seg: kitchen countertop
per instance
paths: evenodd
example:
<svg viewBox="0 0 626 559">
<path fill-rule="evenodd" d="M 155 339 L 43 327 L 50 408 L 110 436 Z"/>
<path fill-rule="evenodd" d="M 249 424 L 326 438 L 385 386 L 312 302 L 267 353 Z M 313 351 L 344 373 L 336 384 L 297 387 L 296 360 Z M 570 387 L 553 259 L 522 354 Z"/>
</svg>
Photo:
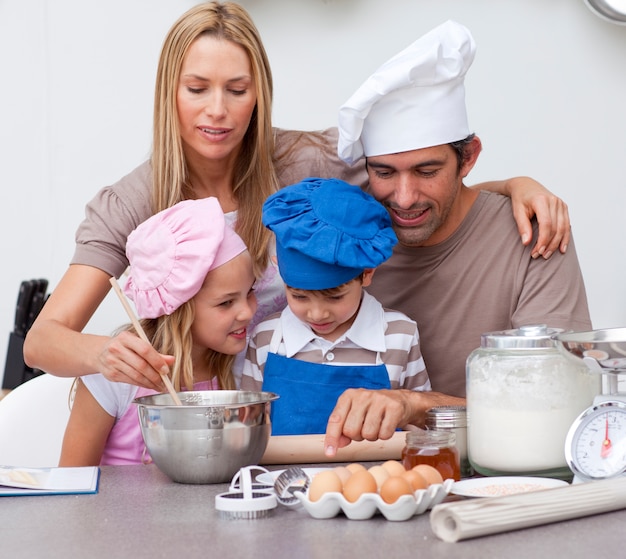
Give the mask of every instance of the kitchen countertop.
<svg viewBox="0 0 626 559">
<path fill-rule="evenodd" d="M 368 520 L 350 520 L 341 514 L 331 519 L 320 520 L 310 517 L 303 509 L 278 506 L 268 517 L 251 520 L 229 520 L 220 518 L 214 506 L 215 495 L 228 490 L 228 484 L 190 485 L 173 483 L 153 465 L 137 466 L 102 466 L 98 494 L 0 498 L 0 549 L 3 557 L 62 559 L 70 557 L 111 558 L 146 557 L 216 557 L 231 558 L 256 556 L 277 559 L 297 557 L 324 558 L 332 557 L 369 558 L 389 557 L 394 559 L 422 557 L 463 559 L 569 557 L 620 557 L 624 546 L 623 527 L 626 522 L 626 510 L 448 544 L 436 537 L 430 528 L 428 512 L 403 522 L 386 521 L 380 514 Z M 283 469 L 272 465 L 271 470 Z"/>
</svg>

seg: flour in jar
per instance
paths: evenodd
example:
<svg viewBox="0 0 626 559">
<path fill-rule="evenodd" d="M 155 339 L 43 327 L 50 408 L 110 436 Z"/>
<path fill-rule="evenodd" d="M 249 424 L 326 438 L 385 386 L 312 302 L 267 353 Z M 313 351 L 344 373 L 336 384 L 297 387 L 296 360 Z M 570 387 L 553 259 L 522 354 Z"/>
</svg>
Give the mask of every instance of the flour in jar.
<svg viewBox="0 0 626 559">
<path fill-rule="evenodd" d="M 519 410 L 479 406 L 473 408 L 470 419 L 472 428 L 468 432 L 468 446 L 470 459 L 473 464 L 504 472 L 527 472 L 547 470 L 565 466 L 564 443 L 569 427 L 581 410 L 580 404 L 574 402 L 572 406 L 549 410 Z"/>
</svg>

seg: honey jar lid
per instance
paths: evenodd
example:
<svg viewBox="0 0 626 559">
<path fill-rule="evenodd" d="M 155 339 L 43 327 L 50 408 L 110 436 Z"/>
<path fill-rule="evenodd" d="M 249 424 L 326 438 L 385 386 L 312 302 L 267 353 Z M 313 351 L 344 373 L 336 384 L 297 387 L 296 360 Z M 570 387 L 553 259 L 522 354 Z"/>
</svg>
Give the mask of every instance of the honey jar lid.
<svg viewBox="0 0 626 559">
<path fill-rule="evenodd" d="M 431 429 L 449 429 L 454 428 L 467 427 L 467 419 L 466 406 L 438 406 L 427 410 L 425 422 L 426 426 Z"/>
</svg>

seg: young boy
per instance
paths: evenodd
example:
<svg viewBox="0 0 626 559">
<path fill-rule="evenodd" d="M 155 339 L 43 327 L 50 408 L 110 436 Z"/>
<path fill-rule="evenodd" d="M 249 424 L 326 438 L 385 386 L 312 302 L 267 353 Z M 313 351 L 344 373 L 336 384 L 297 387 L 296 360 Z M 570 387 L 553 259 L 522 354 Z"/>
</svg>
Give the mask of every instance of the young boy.
<svg viewBox="0 0 626 559">
<path fill-rule="evenodd" d="M 268 198 L 263 207 L 263 224 L 275 233 L 278 269 L 286 286 L 288 307 L 280 313 L 269 316 L 256 327 L 251 336 L 241 383 L 241 389 L 273 391 L 281 397 L 272 404 L 272 435 L 324 433 L 329 416 L 342 392 L 349 388 L 430 390 L 430 383 L 421 354 L 417 324 L 401 313 L 385 309 L 362 288 L 369 286 L 376 267 L 389 258 L 397 241 L 386 209 L 358 187 L 336 179 L 310 178 L 281 190 Z"/>
</svg>

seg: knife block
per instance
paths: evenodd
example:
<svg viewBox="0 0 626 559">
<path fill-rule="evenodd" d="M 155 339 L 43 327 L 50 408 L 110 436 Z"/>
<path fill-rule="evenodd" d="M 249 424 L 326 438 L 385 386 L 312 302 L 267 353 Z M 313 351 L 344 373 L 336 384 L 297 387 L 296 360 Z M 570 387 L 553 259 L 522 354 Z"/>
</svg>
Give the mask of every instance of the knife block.
<svg viewBox="0 0 626 559">
<path fill-rule="evenodd" d="M 4 374 L 2 384 L 2 389 L 7 389 L 11 390 L 31 379 L 44 373 L 37 369 L 33 369 L 27 366 L 24 361 L 23 352 L 24 337 L 11 331 L 7 350 Z"/>
</svg>

